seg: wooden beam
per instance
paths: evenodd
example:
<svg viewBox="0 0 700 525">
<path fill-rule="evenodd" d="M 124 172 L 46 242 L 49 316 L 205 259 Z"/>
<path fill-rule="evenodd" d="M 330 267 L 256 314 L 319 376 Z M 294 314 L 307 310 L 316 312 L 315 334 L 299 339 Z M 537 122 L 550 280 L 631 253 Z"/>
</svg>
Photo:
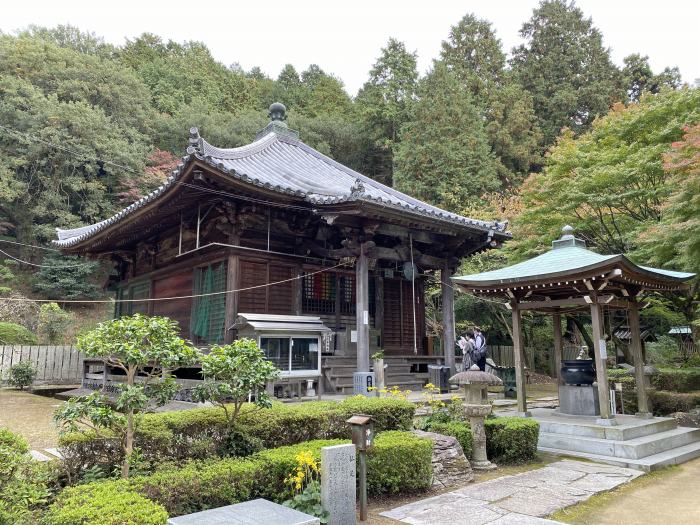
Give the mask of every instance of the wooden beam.
<svg viewBox="0 0 700 525">
<path fill-rule="evenodd" d="M 453 375 L 456 371 L 455 363 L 456 359 L 455 354 L 455 338 L 454 305 L 454 289 L 451 284 L 450 278 L 455 270 L 446 263 L 441 270 L 442 317 L 443 319 L 443 332 L 442 345 L 445 366 L 450 367 L 450 374 Z"/>
<path fill-rule="evenodd" d="M 591 304 L 593 300 L 592 296 L 587 296 L 591 298 L 587 301 L 585 297 L 576 297 L 564 299 L 554 299 L 547 301 L 531 301 L 519 303 L 519 309 L 524 310 L 533 310 L 549 308 L 572 306 L 585 305 Z M 611 295 L 607 295 L 603 296 L 597 296 L 595 300 L 600 304 L 613 304 L 616 300 L 615 296 Z M 620 304 L 619 300 L 616 304 Z"/>
<path fill-rule="evenodd" d="M 528 417 L 531 415 L 527 410 L 523 348 L 522 322 L 520 308 L 516 300 L 511 301 L 512 319 L 512 329 L 513 343 L 514 361 L 516 380 L 516 386 L 518 415 L 522 417 Z"/>
<path fill-rule="evenodd" d="M 600 412 L 599 424 L 614 425 L 616 424 L 611 412 L 609 387 L 607 375 L 607 346 L 604 338 L 603 325 L 603 317 L 601 305 L 597 301 L 590 305 L 592 322 L 592 334 L 594 346 L 595 360 Z"/>
<path fill-rule="evenodd" d="M 563 342 L 561 324 L 561 316 L 558 312 L 552 315 L 554 338 L 554 346 L 553 350 L 554 354 L 554 364 L 557 381 L 559 385 L 563 384 L 561 373 L 562 360 Z"/>
<path fill-rule="evenodd" d="M 636 383 L 638 407 L 637 416 L 644 418 L 648 418 L 652 417 L 645 388 L 644 359 L 642 349 L 641 333 L 639 311 L 639 306 L 636 300 L 631 300 L 629 304 L 629 309 L 628 313 L 630 334 L 631 338 L 630 345 L 632 353 L 635 370 L 635 379 Z"/>
</svg>

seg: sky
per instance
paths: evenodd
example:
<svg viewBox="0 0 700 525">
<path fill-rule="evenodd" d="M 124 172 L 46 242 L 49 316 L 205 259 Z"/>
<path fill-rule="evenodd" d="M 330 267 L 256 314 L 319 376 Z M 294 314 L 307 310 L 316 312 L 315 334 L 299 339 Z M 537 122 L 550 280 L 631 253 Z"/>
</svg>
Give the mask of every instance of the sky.
<svg viewBox="0 0 700 525">
<path fill-rule="evenodd" d="M 421 0 L 353 0 L 341 2 L 330 0 L 250 0 L 240 1 L 121 0 L 114 2 L 67 0 L 23 0 L 19 2 L 6 2 L 0 12 L 0 31 L 8 33 L 32 24 L 51 27 L 60 24 L 70 24 L 100 35 L 108 42 L 119 45 L 147 31 L 179 42 L 193 40 L 205 42 L 217 60 L 227 65 L 238 63 L 246 70 L 258 66 L 273 79 L 287 62 L 293 64 L 300 72 L 313 63 L 343 79 L 349 93 L 354 95 L 366 80 L 370 69 L 389 38 L 394 37 L 404 42 L 409 50 L 417 52 L 419 69 L 423 74 L 439 54 L 441 43 L 461 17 L 470 12 L 490 21 L 507 52 L 520 43 L 518 31 L 539 2 L 535 0 Z M 700 78 L 698 23 L 700 19 L 700 0 L 578 0 L 577 4 L 603 33 L 605 45 L 610 48 L 614 62 L 621 65 L 624 57 L 632 53 L 646 54 L 655 73 L 667 66 L 679 66 L 684 81 L 691 83 Z"/>
</svg>

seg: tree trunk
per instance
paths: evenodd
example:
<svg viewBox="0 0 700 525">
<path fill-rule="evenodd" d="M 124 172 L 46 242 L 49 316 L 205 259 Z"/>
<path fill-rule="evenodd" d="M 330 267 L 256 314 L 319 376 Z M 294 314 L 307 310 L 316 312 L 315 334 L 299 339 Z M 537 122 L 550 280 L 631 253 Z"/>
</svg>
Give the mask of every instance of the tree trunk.
<svg viewBox="0 0 700 525">
<path fill-rule="evenodd" d="M 134 414 L 132 409 L 127 412 L 127 424 L 125 444 L 125 456 L 122 468 L 122 478 L 128 478 L 129 476 L 130 461 L 133 450 L 134 426 Z"/>
<path fill-rule="evenodd" d="M 595 359 L 594 349 L 594 345 L 593 341 L 588 333 L 587 333 L 583 324 L 577 317 L 572 315 L 573 316 L 567 316 L 567 319 L 573 323 L 578 329 L 586 343 L 588 350 L 589 357 L 592 359 Z"/>
</svg>

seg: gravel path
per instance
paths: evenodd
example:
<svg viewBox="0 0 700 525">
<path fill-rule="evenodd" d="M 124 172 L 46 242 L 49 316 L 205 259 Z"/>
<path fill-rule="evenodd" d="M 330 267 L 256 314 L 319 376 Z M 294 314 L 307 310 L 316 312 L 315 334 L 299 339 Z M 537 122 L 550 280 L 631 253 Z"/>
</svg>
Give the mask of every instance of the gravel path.
<svg viewBox="0 0 700 525">
<path fill-rule="evenodd" d="M 54 398 L 42 396 L 7 388 L 0 388 L 0 426 L 5 427 L 12 431 L 21 435 L 28 441 L 31 448 L 38 449 L 44 449 L 48 447 L 55 447 L 58 442 L 58 429 L 52 422 L 53 413 L 63 402 Z"/>
<path fill-rule="evenodd" d="M 414 525 L 542 525 L 559 523 L 545 518 L 556 511 L 586 500 L 596 493 L 610 490 L 644 474 L 639 471 L 619 467 L 569 460 L 563 460 L 551 464 L 543 468 L 511 476 L 507 476 L 463 488 L 396 508 L 380 515 Z"/>
</svg>

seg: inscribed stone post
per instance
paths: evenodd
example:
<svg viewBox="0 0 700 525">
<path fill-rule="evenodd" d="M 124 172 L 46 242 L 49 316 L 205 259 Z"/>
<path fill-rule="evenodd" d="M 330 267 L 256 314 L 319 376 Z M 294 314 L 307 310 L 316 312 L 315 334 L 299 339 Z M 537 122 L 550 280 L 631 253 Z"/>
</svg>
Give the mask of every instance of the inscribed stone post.
<svg viewBox="0 0 700 525">
<path fill-rule="evenodd" d="M 356 521 L 356 454 L 355 445 L 351 444 L 338 445 L 321 448 L 321 493 L 322 505 L 329 513 L 329 525 L 354 525 Z"/>
</svg>

